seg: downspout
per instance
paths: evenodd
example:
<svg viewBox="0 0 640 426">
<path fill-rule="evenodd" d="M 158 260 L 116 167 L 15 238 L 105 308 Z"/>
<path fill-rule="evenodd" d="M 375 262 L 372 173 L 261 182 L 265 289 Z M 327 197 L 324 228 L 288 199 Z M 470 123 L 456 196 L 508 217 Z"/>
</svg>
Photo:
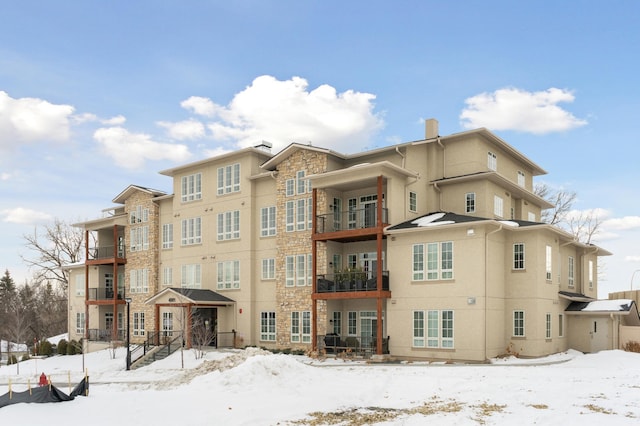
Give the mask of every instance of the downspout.
<svg viewBox="0 0 640 426">
<path fill-rule="evenodd" d="M 436 211 L 442 211 L 442 192 L 440 188 L 439 187 L 437 182 L 433 182 L 434 189 L 438 192 L 438 210 Z"/>
<path fill-rule="evenodd" d="M 485 274 L 484 281 L 484 297 L 485 301 L 484 306 L 484 359 L 487 360 L 488 335 L 487 330 L 487 316 L 488 308 L 487 310 L 488 300 L 488 262 L 489 240 L 489 235 L 499 232 L 503 229 L 503 225 L 499 225 L 498 228 L 492 231 L 485 234 L 485 249 L 484 254 L 485 260 L 484 264 L 485 269 L 484 274 Z"/>
<path fill-rule="evenodd" d="M 405 167 L 405 163 L 406 155 L 401 153 L 398 146 L 396 146 L 395 149 L 399 156 L 400 155 L 402 157 L 402 161 L 401 165 L 403 169 Z"/>
<path fill-rule="evenodd" d="M 438 146 L 440 146 L 443 151 L 443 177 L 446 177 L 446 172 L 445 168 L 446 164 L 446 152 L 445 148 L 440 139 L 440 136 L 437 136 L 436 143 L 437 141 Z"/>
</svg>

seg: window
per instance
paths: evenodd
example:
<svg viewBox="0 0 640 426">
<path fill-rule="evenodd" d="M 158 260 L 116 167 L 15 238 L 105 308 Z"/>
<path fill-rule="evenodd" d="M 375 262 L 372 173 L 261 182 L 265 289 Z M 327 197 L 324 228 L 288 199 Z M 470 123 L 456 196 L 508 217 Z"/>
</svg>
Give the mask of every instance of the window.
<svg viewBox="0 0 640 426">
<path fill-rule="evenodd" d="M 522 187 L 525 187 L 525 174 L 521 171 L 517 171 L 517 184 Z"/>
<path fill-rule="evenodd" d="M 285 286 L 293 286 L 295 285 L 300 286 L 311 285 L 313 276 L 312 269 L 312 256 L 309 254 L 301 254 L 297 255 L 290 255 L 285 257 Z"/>
<path fill-rule="evenodd" d="M 564 337 L 564 314 L 559 314 L 558 317 L 558 337 Z"/>
<path fill-rule="evenodd" d="M 546 280 L 551 282 L 552 278 L 552 247 L 548 245 L 545 248 L 545 260 Z"/>
<path fill-rule="evenodd" d="M 307 201 L 307 229 L 312 229 L 313 223 L 312 221 L 313 217 L 313 205 L 312 198 L 308 198 Z"/>
<path fill-rule="evenodd" d="M 173 336 L 173 313 L 171 312 L 163 312 L 162 317 L 162 330 L 164 334 L 164 336 Z"/>
<path fill-rule="evenodd" d="M 546 313 L 545 322 L 545 338 L 547 339 L 551 339 L 552 337 L 552 330 L 551 317 L 551 313 Z"/>
<path fill-rule="evenodd" d="M 173 283 L 172 271 L 172 267 L 164 267 L 163 270 L 162 282 L 163 286 L 171 286 Z"/>
<path fill-rule="evenodd" d="M 218 262 L 217 267 L 217 287 L 219 290 L 228 289 L 240 289 L 240 260 L 233 260 L 231 261 Z"/>
<path fill-rule="evenodd" d="M 134 269 L 130 271 L 130 293 L 148 293 L 149 289 L 149 269 Z"/>
<path fill-rule="evenodd" d="M 571 255 L 568 258 L 568 283 L 569 287 L 574 287 L 575 274 L 574 270 L 575 266 L 574 259 Z"/>
<path fill-rule="evenodd" d="M 353 198 L 349 198 L 351 199 L 348 199 L 348 214 L 347 218 L 348 220 L 348 224 L 347 222 L 348 229 L 355 229 L 357 226 L 357 216 L 358 212 L 357 205 L 357 199 Z"/>
<path fill-rule="evenodd" d="M 217 239 L 218 241 L 236 239 L 240 238 L 240 213 L 239 209 L 234 211 L 230 211 L 218 214 L 218 226 Z"/>
<path fill-rule="evenodd" d="M 306 191 L 306 180 L 304 179 L 305 175 L 305 171 L 298 171 L 296 174 L 296 189 L 297 187 L 296 193 L 299 194 L 304 194 Z"/>
<path fill-rule="evenodd" d="M 80 335 L 84 335 L 85 329 L 85 312 L 77 312 L 76 315 L 76 333 Z"/>
<path fill-rule="evenodd" d="M 535 213 L 531 212 L 528 212 L 528 221 L 533 222 L 537 221 L 536 220 L 536 216 Z"/>
<path fill-rule="evenodd" d="M 295 180 L 293 179 L 287 179 L 285 183 L 285 192 L 286 196 L 293 196 L 294 194 Z"/>
<path fill-rule="evenodd" d="M 494 214 L 499 217 L 502 218 L 504 213 L 503 214 L 504 208 L 504 203 L 502 198 L 496 195 L 495 197 L 494 195 Z"/>
<path fill-rule="evenodd" d="M 133 315 L 133 335 L 136 336 L 144 336 L 145 334 L 145 316 L 144 312 L 134 312 Z"/>
<path fill-rule="evenodd" d="M 130 224 L 135 225 L 133 224 L 138 224 L 144 222 L 148 222 L 149 218 L 149 209 L 144 208 L 140 205 L 133 207 L 130 211 Z"/>
<path fill-rule="evenodd" d="M 192 288 L 197 289 L 201 288 L 201 264 L 188 264 L 182 265 L 181 272 L 181 288 Z"/>
<path fill-rule="evenodd" d="M 276 235 L 276 209 L 275 205 L 270 207 L 266 207 L 261 209 L 261 236 L 263 237 Z"/>
<path fill-rule="evenodd" d="M 417 244 L 413 246 L 413 280 L 424 280 L 424 244 Z"/>
<path fill-rule="evenodd" d="M 589 260 L 588 265 L 588 276 L 589 288 L 592 289 L 593 289 L 594 270 L 593 267 L 593 261 Z"/>
<path fill-rule="evenodd" d="M 286 232 L 294 232 L 295 203 L 294 201 L 287 201 L 286 204 Z"/>
<path fill-rule="evenodd" d="M 298 342 L 307 343 L 311 341 L 311 316 L 310 311 L 306 311 L 300 312 L 295 311 L 291 313 L 291 342 Z"/>
<path fill-rule="evenodd" d="M 452 310 L 435 310 L 421 311 L 413 311 L 413 347 L 444 348 L 449 349 L 454 348 L 454 314 Z"/>
<path fill-rule="evenodd" d="M 353 311 L 349 311 L 348 314 L 348 330 L 347 334 L 351 336 L 355 336 L 357 333 L 357 312 Z"/>
<path fill-rule="evenodd" d="M 469 193 L 465 194 L 465 209 L 466 213 L 475 213 L 475 193 Z"/>
<path fill-rule="evenodd" d="M 306 199 L 298 199 L 296 205 L 297 203 L 296 226 L 296 230 L 300 231 L 306 229 Z"/>
<path fill-rule="evenodd" d="M 130 249 L 132 252 L 146 250 L 149 248 L 149 225 L 139 226 L 130 229 Z"/>
<path fill-rule="evenodd" d="M 334 311 L 332 316 L 333 324 L 333 333 L 339 335 L 343 334 L 342 333 L 342 319 L 341 312 L 337 311 Z"/>
<path fill-rule="evenodd" d="M 200 217 L 187 219 L 182 220 L 181 225 L 181 245 L 189 245 L 200 244 L 202 240 L 201 218 Z"/>
<path fill-rule="evenodd" d="M 163 224 L 162 227 L 162 249 L 171 249 L 173 246 L 173 226 L 172 222 L 167 224 Z"/>
<path fill-rule="evenodd" d="M 181 199 L 182 202 L 188 202 L 202 199 L 201 173 L 191 175 L 182 177 L 181 182 L 181 186 L 182 190 Z"/>
<path fill-rule="evenodd" d="M 513 246 L 513 269 L 518 270 L 525 270 L 525 243 L 515 243 Z"/>
<path fill-rule="evenodd" d="M 261 317 L 260 340 L 265 341 L 276 341 L 276 312 L 261 312 Z"/>
<path fill-rule="evenodd" d="M 497 157 L 494 153 L 490 152 L 488 152 L 488 166 L 489 170 L 497 171 Z"/>
<path fill-rule="evenodd" d="M 217 194 L 221 195 L 240 191 L 240 163 L 235 164 L 222 167 L 218 168 L 217 171 L 218 180 L 217 183 Z"/>
<path fill-rule="evenodd" d="M 517 310 L 513 312 L 513 337 L 525 337 L 525 315 L 524 311 Z"/>
<path fill-rule="evenodd" d="M 309 311 L 303 311 L 302 314 L 302 341 L 303 343 L 307 343 L 311 342 L 311 312 Z"/>
<path fill-rule="evenodd" d="M 262 259 L 262 279 L 265 280 L 271 280 L 275 279 L 275 259 L 273 258 L 269 258 L 265 259 Z"/>
<path fill-rule="evenodd" d="M 413 246 L 413 280 L 425 280 L 425 251 L 424 246 L 426 246 L 426 280 L 453 279 L 453 242 L 450 241 L 446 242 L 418 244 Z"/>
<path fill-rule="evenodd" d="M 412 191 L 410 191 L 409 194 L 409 211 L 413 212 L 417 212 L 417 193 Z"/>
<path fill-rule="evenodd" d="M 76 296 L 80 296 L 84 297 L 85 295 L 85 278 L 84 274 L 79 274 L 75 276 L 75 278 Z"/>
</svg>

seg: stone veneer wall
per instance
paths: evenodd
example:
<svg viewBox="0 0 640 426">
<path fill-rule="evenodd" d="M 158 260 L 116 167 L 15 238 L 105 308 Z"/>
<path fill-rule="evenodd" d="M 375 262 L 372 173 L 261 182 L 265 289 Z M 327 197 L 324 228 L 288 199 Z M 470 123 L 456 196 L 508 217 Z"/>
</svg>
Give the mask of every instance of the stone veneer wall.
<svg viewBox="0 0 640 426">
<path fill-rule="evenodd" d="M 286 197 L 286 180 L 291 179 L 296 179 L 296 172 L 305 170 L 305 176 L 325 172 L 327 168 L 328 160 L 326 154 L 310 150 L 300 149 L 278 165 L 276 206 L 277 214 L 277 250 L 276 265 L 280 265 L 276 271 L 276 329 L 277 333 L 276 342 L 279 348 L 310 349 L 310 343 L 291 343 L 291 311 L 312 311 L 312 286 L 285 287 L 286 271 L 286 255 L 312 254 L 311 230 L 286 232 L 286 202 L 303 198 L 311 199 L 312 192 Z M 317 253 L 317 270 L 322 272 L 326 267 L 326 251 L 324 243 L 319 243 Z M 318 324 L 326 324 L 326 303 L 318 300 Z M 318 211 L 325 212 L 326 200 L 325 191 L 319 190 L 317 194 Z M 323 335 L 324 329 L 317 332 Z M 303 327 L 301 318 L 300 327 Z"/>
<path fill-rule="evenodd" d="M 127 262 L 125 266 L 125 286 L 126 296 L 132 299 L 130 308 L 131 312 L 131 342 L 136 343 L 141 343 L 145 340 L 146 336 L 133 336 L 133 312 L 143 312 L 145 316 L 145 325 L 146 335 L 150 331 L 154 331 L 155 325 L 155 306 L 143 303 L 158 291 L 159 269 L 159 241 L 160 237 L 159 208 L 157 204 L 152 201 L 152 195 L 144 192 L 139 191 L 125 201 L 125 211 L 128 216 L 125 232 L 125 246 Z M 139 226 L 149 226 L 149 249 L 134 252 L 130 251 L 130 230 Z M 147 293 L 131 293 L 130 271 L 137 269 L 148 269 L 148 281 L 149 289 Z M 130 211 L 140 206 L 149 210 L 148 221 L 137 224 L 130 224 Z"/>
</svg>

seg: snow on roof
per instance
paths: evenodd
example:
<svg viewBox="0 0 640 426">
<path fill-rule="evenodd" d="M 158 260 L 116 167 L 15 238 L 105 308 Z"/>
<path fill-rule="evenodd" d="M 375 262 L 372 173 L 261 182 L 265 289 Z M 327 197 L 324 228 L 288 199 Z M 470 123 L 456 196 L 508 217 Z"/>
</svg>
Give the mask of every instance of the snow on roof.
<svg viewBox="0 0 640 426">
<path fill-rule="evenodd" d="M 518 227 L 520 226 L 519 223 L 512 221 L 506 220 L 502 220 L 498 222 L 500 223 L 509 226 L 514 227 Z"/>
<path fill-rule="evenodd" d="M 440 213 L 436 213 L 421 217 L 411 222 L 413 224 L 414 224 L 418 226 L 429 226 L 429 225 L 433 226 L 433 222 L 444 217 L 445 213 L 441 212 Z M 449 223 L 454 223 L 451 221 L 449 221 Z"/>
<path fill-rule="evenodd" d="M 630 306 L 633 301 L 628 299 L 618 299 L 614 300 L 601 300 L 590 302 L 581 310 L 584 312 L 591 311 L 589 312 L 606 311 L 628 311 Z"/>
</svg>

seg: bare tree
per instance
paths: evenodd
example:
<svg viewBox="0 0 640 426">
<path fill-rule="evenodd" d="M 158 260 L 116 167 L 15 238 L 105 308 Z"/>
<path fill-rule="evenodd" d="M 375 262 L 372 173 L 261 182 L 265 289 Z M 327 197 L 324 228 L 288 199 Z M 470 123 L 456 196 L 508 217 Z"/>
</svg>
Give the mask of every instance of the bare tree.
<svg viewBox="0 0 640 426">
<path fill-rule="evenodd" d="M 61 220 L 56 218 L 52 225 L 47 225 L 42 229 L 35 228 L 33 234 L 22 235 L 26 242 L 26 247 L 34 254 L 33 258 L 21 255 L 22 260 L 35 272 L 35 281 L 42 282 L 50 281 L 60 284 L 66 294 L 68 286 L 68 278 L 62 267 L 66 265 L 83 261 L 84 233 L 82 229 L 73 227 Z"/>
<path fill-rule="evenodd" d="M 595 236 L 599 233 L 603 220 L 602 210 L 598 209 L 589 209 L 591 210 L 577 211 L 573 211 L 568 215 L 567 222 L 570 232 L 575 236 L 577 240 L 586 244 L 591 244 Z"/>
<path fill-rule="evenodd" d="M 6 330 L 9 342 L 8 345 L 8 355 L 11 356 L 10 351 L 13 342 L 18 345 L 26 343 L 29 332 L 29 326 L 32 318 L 32 316 L 27 307 L 18 297 L 14 297 L 9 303 L 7 311 L 8 314 L 7 319 Z M 19 374 L 19 357 L 17 357 L 17 374 Z"/>
<path fill-rule="evenodd" d="M 554 189 L 545 183 L 537 183 L 534 188 L 534 193 L 540 197 L 553 204 L 553 208 L 542 211 L 541 217 L 541 221 L 547 223 L 554 225 L 559 225 L 565 222 L 567 216 L 571 210 L 577 196 L 575 192 L 562 190 L 563 189 Z"/>
<path fill-rule="evenodd" d="M 196 316 L 194 319 L 192 327 L 192 347 L 194 351 L 196 359 L 201 359 L 205 354 L 205 348 L 209 346 L 215 339 L 215 334 L 212 327 L 200 318 Z"/>
</svg>

